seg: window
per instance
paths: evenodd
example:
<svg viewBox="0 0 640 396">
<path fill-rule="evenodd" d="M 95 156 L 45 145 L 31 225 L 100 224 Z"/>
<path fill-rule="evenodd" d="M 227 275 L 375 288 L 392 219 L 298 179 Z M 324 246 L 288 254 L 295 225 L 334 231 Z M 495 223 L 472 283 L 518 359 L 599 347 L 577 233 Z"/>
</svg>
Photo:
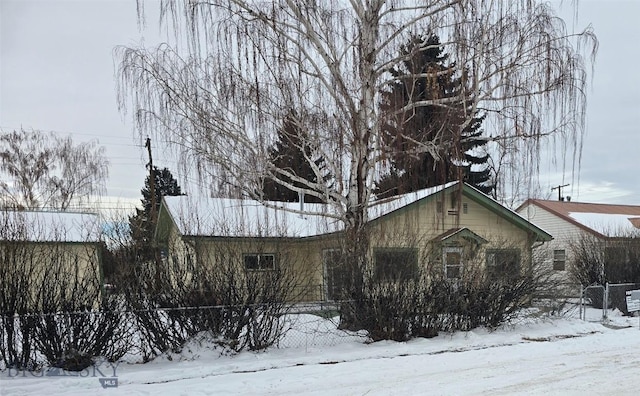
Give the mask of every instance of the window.
<svg viewBox="0 0 640 396">
<path fill-rule="evenodd" d="M 416 278 L 418 270 L 418 251 L 414 248 L 380 248 L 374 250 L 375 262 L 375 279 L 380 280 L 406 280 Z"/>
<path fill-rule="evenodd" d="M 487 263 L 487 269 L 488 273 L 491 278 L 505 278 L 515 277 L 520 274 L 520 251 L 517 249 L 502 249 L 498 250 L 488 250 L 486 259 Z"/>
<path fill-rule="evenodd" d="M 462 207 L 463 213 L 464 214 L 468 214 L 468 203 L 464 202 L 466 203 L 463 203 L 463 209 Z"/>
<path fill-rule="evenodd" d="M 246 270 L 251 271 L 258 271 L 275 270 L 275 254 L 245 254 L 244 257 L 244 265 Z"/>
<path fill-rule="evenodd" d="M 554 250 L 553 263 L 553 269 L 559 271 L 564 271 L 565 269 L 566 258 L 566 254 L 565 250 Z"/>
<path fill-rule="evenodd" d="M 339 249 L 328 249 L 323 251 L 324 281 L 325 300 L 340 300 L 346 298 L 347 295 L 349 282 L 351 278 L 350 275 L 351 268 L 349 268 L 345 262 L 342 251 Z"/>
<path fill-rule="evenodd" d="M 450 279 L 456 279 L 461 277 L 463 264 L 462 261 L 462 247 L 445 247 L 443 250 L 443 258 L 444 266 L 445 278 Z"/>
</svg>

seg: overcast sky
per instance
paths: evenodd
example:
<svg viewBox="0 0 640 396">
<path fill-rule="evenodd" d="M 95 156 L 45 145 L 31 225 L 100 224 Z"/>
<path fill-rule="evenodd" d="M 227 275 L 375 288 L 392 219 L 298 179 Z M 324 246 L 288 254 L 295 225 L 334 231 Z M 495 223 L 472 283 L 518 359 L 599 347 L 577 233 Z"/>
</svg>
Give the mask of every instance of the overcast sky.
<svg viewBox="0 0 640 396">
<path fill-rule="evenodd" d="M 110 177 L 107 184 L 108 196 L 121 198 L 116 206 L 138 201 L 145 176 L 146 152 L 138 138 L 134 137 L 130 123 L 118 112 L 115 91 L 113 48 L 119 45 L 133 46 L 142 42 L 149 47 L 159 41 L 158 27 L 154 20 L 149 20 L 147 28 L 141 33 L 137 25 L 135 0 L 39 0 L 0 0 L 0 128 L 5 131 L 22 128 L 51 131 L 65 135 L 71 134 L 76 142 L 96 139 L 106 148 L 110 163 Z M 640 74 L 637 69 L 640 62 L 640 1 L 581 0 L 575 31 L 592 24 L 600 43 L 593 82 L 588 91 L 588 129 L 583 151 L 579 186 L 576 182 L 564 193 L 579 201 L 640 204 Z M 562 182 L 562 172 L 546 168 L 542 186 L 549 188 Z M 176 170 L 177 164 L 164 160 L 159 147 L 154 144 L 154 165 Z M 570 6 L 566 3 L 560 11 L 571 30 L 574 25 Z M 571 174 L 565 173 L 565 182 L 570 182 Z"/>
</svg>

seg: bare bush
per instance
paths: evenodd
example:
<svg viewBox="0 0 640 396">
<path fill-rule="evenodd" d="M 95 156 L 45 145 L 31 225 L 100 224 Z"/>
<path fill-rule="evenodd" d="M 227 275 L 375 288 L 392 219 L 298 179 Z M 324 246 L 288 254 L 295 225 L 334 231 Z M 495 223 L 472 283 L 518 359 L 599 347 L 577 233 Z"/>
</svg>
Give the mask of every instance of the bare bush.
<svg viewBox="0 0 640 396">
<path fill-rule="evenodd" d="M 47 212 L 2 212 L 0 254 L 0 270 L 3 274 L 0 278 L 0 310 L 2 317 L 1 355 L 4 366 L 22 369 L 36 369 L 45 363 L 65 368 L 75 369 L 91 363 L 91 359 L 96 356 L 103 356 L 111 360 L 119 359 L 126 351 L 126 326 L 122 326 L 122 315 L 111 311 L 113 306 L 102 293 L 102 285 L 99 250 L 97 236 L 94 232 L 97 225 L 96 218 L 87 215 Z M 74 362 L 69 366 L 64 358 L 74 355 Z M 81 220 L 82 225 L 74 223 Z"/>
<path fill-rule="evenodd" d="M 640 239 L 638 233 L 631 231 L 609 230 L 605 236 L 598 237 L 591 234 L 583 234 L 571 242 L 570 247 L 573 257 L 571 272 L 571 277 L 584 286 L 595 285 L 601 285 L 601 287 L 586 288 L 586 297 L 595 308 L 602 308 L 605 300 L 605 283 L 629 284 L 622 286 L 616 287 L 615 291 L 609 295 L 609 307 L 615 307 L 626 313 L 625 291 L 633 289 L 635 284 L 640 283 Z"/>
<path fill-rule="evenodd" d="M 0 244 L 0 313 L 1 317 L 0 334 L 0 357 L 2 361 L 3 368 L 16 368 L 20 369 L 33 368 L 39 364 L 35 360 L 33 348 L 32 331 L 34 319 L 20 316 L 28 312 L 30 304 L 30 294 L 24 292 L 29 289 L 31 275 L 30 273 L 33 269 L 27 244 L 3 240 Z"/>
<path fill-rule="evenodd" d="M 548 272 L 529 267 L 498 272 L 490 271 L 478 254 L 473 260 L 468 260 L 459 278 L 447 278 L 437 263 L 425 261 L 426 265 L 409 276 L 384 280 L 374 277 L 375 271 L 364 270 L 361 292 L 351 294 L 353 299 L 342 304 L 341 327 L 353 330 L 366 329 L 373 341 L 387 339 L 403 341 L 416 337 L 435 337 L 440 332 L 467 331 L 480 326 L 495 328 L 515 317 L 521 309 L 530 306 L 531 299 L 536 295 L 554 288 L 554 279 Z M 405 263 L 396 262 L 397 267 L 406 268 Z M 369 263 L 368 268 L 374 267 L 375 263 Z"/>
<path fill-rule="evenodd" d="M 95 246 L 83 254 L 93 258 L 85 266 L 80 277 L 78 269 L 81 264 L 76 261 L 83 252 L 70 253 L 59 246 L 52 255 L 40 261 L 44 268 L 41 282 L 38 286 L 37 298 L 40 302 L 37 324 L 34 329 L 34 340 L 39 352 L 43 354 L 49 365 L 70 370 L 81 370 L 92 364 L 95 357 L 103 357 L 111 361 L 119 360 L 129 349 L 129 328 L 125 321 L 124 313 L 118 311 L 115 298 L 103 295 L 97 250 Z M 69 261 L 74 263 L 75 271 L 68 269 Z"/>
<path fill-rule="evenodd" d="M 137 262 L 130 272 L 122 275 L 118 286 L 135 320 L 144 359 L 148 360 L 165 351 L 179 351 L 187 340 L 202 332 L 207 332 L 221 344 L 234 351 L 264 349 L 276 343 L 284 333 L 285 327 L 281 318 L 306 289 L 305 284 L 308 280 L 308 274 L 293 267 L 299 266 L 300 257 L 285 247 L 278 247 L 277 261 L 269 268 L 247 268 L 243 260 L 242 248 L 257 252 L 264 252 L 264 247 L 256 243 L 248 243 L 241 247 L 234 243 L 211 244 L 199 241 L 196 248 L 182 256 L 167 257 L 163 263 L 160 287 L 144 282 L 155 269 Z"/>
<path fill-rule="evenodd" d="M 570 275 L 573 280 L 582 285 L 589 285 L 596 284 L 601 285 L 605 283 L 604 264 L 604 242 L 600 239 L 589 234 L 583 234 L 575 240 L 570 243 L 570 249 L 573 259 L 570 268 Z"/>
<path fill-rule="evenodd" d="M 570 247 L 573 257 L 571 276 L 582 285 L 601 284 L 608 282 L 613 283 L 640 282 L 640 239 L 637 233 L 612 232 L 610 237 L 599 237 L 589 234 L 583 234 L 570 243 Z"/>
</svg>

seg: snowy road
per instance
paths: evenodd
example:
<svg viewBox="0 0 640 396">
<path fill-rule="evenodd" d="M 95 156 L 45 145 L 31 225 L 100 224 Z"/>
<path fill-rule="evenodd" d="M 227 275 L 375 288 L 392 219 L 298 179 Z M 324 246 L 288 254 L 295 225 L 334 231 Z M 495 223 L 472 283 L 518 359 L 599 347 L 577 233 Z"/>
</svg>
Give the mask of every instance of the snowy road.
<svg viewBox="0 0 640 396">
<path fill-rule="evenodd" d="M 103 389 L 95 377 L 9 377 L 6 372 L 0 374 L 0 394 L 5 395 L 232 395 L 467 395 L 481 394 L 502 395 L 522 394 L 545 395 L 632 395 L 640 393 L 637 382 L 640 377 L 640 333 L 636 319 L 619 318 L 635 327 L 617 330 L 611 330 L 599 324 L 567 319 L 517 325 L 491 333 L 481 329 L 473 332 L 443 335 L 431 340 L 416 340 L 406 343 L 381 342 L 369 345 L 351 341 L 340 346 L 274 350 L 264 353 L 247 353 L 222 357 L 205 349 L 196 349 L 181 361 L 163 359 L 143 365 L 120 364 L 117 369 L 118 387 Z"/>
<path fill-rule="evenodd" d="M 547 342 L 536 342 L 461 352 L 448 352 L 434 355 L 402 356 L 391 358 L 375 358 L 334 364 L 297 366 L 252 373 L 239 373 L 186 381 L 174 389 L 184 394 L 305 395 L 465 395 L 480 394 L 503 395 L 523 394 L 572 395 L 637 395 L 640 391 L 635 383 L 640 376 L 640 332 L 636 329 Z M 152 395 L 163 391 L 165 385 L 154 385 L 147 388 L 136 387 L 139 394 Z"/>
</svg>

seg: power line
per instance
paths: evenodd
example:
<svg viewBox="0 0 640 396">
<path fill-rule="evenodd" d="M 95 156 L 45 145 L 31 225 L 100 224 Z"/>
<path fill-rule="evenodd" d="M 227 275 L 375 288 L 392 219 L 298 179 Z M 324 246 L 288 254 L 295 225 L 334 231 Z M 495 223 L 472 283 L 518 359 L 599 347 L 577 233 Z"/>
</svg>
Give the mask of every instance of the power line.
<svg viewBox="0 0 640 396">
<path fill-rule="evenodd" d="M 132 140 L 129 138 L 124 136 L 110 135 L 100 134 L 81 132 L 75 132 L 56 130 L 39 129 L 31 128 L 0 126 L 0 130 L 4 131 L 9 130 L 15 131 L 25 129 L 30 129 L 34 131 L 47 133 L 51 133 L 57 135 L 84 136 L 88 136 L 97 138 L 102 139 L 121 139 Z M 118 146 L 135 147 L 140 148 L 144 148 L 144 144 L 139 144 L 109 143 L 109 145 Z"/>
</svg>

